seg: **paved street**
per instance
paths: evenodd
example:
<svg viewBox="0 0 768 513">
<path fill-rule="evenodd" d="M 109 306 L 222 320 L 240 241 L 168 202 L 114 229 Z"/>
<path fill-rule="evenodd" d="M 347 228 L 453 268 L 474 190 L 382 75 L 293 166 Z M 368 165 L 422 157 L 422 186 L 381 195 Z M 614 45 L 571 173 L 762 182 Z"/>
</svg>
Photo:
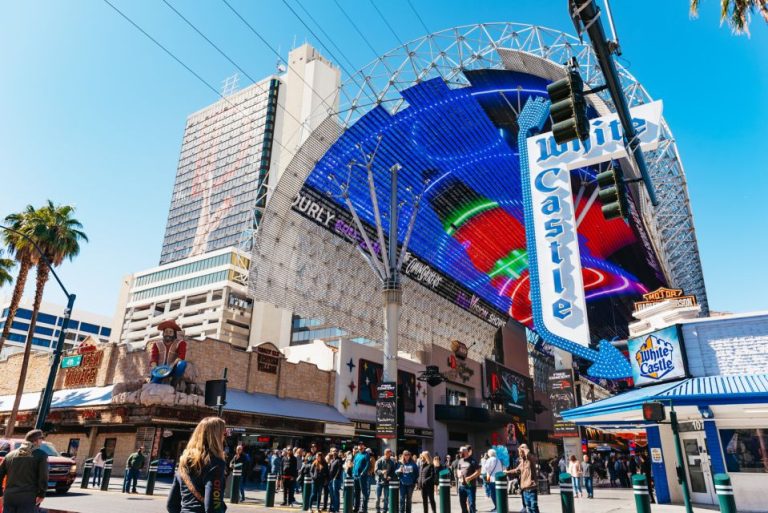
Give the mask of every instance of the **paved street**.
<svg viewBox="0 0 768 513">
<path fill-rule="evenodd" d="M 44 505 L 49 513 L 60 511 L 80 513 L 155 513 L 164 510 L 164 505 L 170 486 L 166 483 L 158 483 L 155 496 L 137 495 L 125 495 L 120 492 L 121 480 L 112 481 L 109 493 L 91 489 L 81 490 L 77 482 L 71 493 L 64 496 L 53 495 L 45 500 Z M 595 499 L 576 499 L 576 513 L 631 513 L 636 511 L 632 491 L 628 489 L 595 489 Z M 268 511 L 264 506 L 264 490 L 246 492 L 246 503 L 236 505 L 228 505 L 228 512 L 241 512 Z M 540 512 L 545 513 L 556 513 L 561 511 L 560 498 L 557 488 L 553 488 L 553 494 L 540 496 Z M 652 511 L 656 513 L 684 513 L 683 506 L 675 505 L 652 505 Z M 491 501 L 485 497 L 482 489 L 478 489 L 478 513 L 485 513 L 491 509 Z M 520 512 L 521 501 L 520 496 L 509 496 L 509 513 Z M 422 507 L 418 493 L 414 493 L 413 513 L 422 513 Z M 461 511 L 455 493 L 452 497 L 451 511 L 455 513 Z M 696 506 L 694 512 L 719 511 L 716 507 L 705 508 Z M 300 511 L 297 507 L 292 508 L 276 507 L 271 511 Z M 372 513 L 375 508 L 368 508 Z"/>
</svg>

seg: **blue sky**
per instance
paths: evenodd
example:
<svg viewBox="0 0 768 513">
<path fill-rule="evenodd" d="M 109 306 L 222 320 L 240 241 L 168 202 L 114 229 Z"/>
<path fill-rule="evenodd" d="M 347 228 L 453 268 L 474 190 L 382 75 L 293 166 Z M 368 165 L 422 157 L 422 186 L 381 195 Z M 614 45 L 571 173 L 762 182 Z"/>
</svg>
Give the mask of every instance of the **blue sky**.
<svg viewBox="0 0 768 513">
<path fill-rule="evenodd" d="M 65 262 L 59 270 L 63 281 L 78 297 L 78 307 L 112 316 L 123 275 L 157 265 L 185 120 L 189 114 L 215 101 L 217 97 L 120 17 L 103 0 L 0 2 L 0 200 L 0 217 L 51 198 L 56 202 L 74 204 L 91 240 L 73 263 Z M 641 2 L 613 1 L 614 15 L 624 53 L 624 63 L 654 97 L 665 100 L 665 117 L 674 133 L 687 176 L 710 305 L 713 310 L 748 311 L 768 309 L 768 277 L 763 262 L 768 251 L 768 230 L 763 203 L 768 184 L 765 132 L 768 109 L 768 27 L 759 17 L 753 21 L 751 38 L 734 36 L 718 23 L 719 2 L 703 0 L 700 19 L 689 19 L 687 1 L 650 0 Z M 563 0 L 505 1 L 412 0 L 430 31 L 479 22 L 508 21 L 537 24 L 573 33 Z M 215 86 L 237 70 L 210 47 L 160 0 L 112 0 L 117 6 Z M 198 1 L 168 0 L 252 76 L 259 78 L 275 71 L 276 57 L 218 0 Z M 295 43 L 318 43 L 280 0 L 230 1 L 274 47 L 286 54 Z M 357 68 L 376 57 L 346 21 L 332 0 L 300 0 Z M 400 45 L 368 1 L 338 0 L 366 32 L 370 44 L 380 53 Z M 425 30 L 404 0 L 377 3 L 403 42 L 424 35 Z M 63 302 L 63 297 L 52 283 L 47 286 L 46 301 Z M 297 0 L 286 0 L 299 12 Z M 12 289 L 4 287 L 0 295 L 9 295 Z"/>
</svg>

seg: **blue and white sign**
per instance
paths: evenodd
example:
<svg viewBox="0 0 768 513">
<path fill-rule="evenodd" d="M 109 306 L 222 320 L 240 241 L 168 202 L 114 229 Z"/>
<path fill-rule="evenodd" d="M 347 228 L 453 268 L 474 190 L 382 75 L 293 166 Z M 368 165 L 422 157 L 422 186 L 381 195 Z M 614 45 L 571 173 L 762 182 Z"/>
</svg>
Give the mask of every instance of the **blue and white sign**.
<svg viewBox="0 0 768 513">
<path fill-rule="evenodd" d="M 586 141 L 577 140 L 557 145 L 551 132 L 527 137 L 529 133 L 542 126 L 548 114 L 548 102 L 529 100 L 520 116 L 521 168 L 524 193 L 527 243 L 531 281 L 531 297 L 534 326 L 547 343 L 596 363 L 589 370 L 590 375 L 609 378 L 627 377 L 630 371 L 626 361 L 609 342 L 602 343 L 598 352 L 588 349 L 590 339 L 575 210 L 569 170 L 597 163 L 627 156 L 621 125 L 616 114 L 590 120 L 590 138 Z M 630 109 L 642 150 L 654 149 L 658 146 L 661 129 L 662 102 L 658 101 Z"/>
<path fill-rule="evenodd" d="M 679 337 L 677 326 L 671 326 L 652 333 L 628 340 L 628 347 L 630 363 L 632 370 L 632 377 L 636 386 L 655 384 L 686 377 L 685 360 Z"/>
</svg>

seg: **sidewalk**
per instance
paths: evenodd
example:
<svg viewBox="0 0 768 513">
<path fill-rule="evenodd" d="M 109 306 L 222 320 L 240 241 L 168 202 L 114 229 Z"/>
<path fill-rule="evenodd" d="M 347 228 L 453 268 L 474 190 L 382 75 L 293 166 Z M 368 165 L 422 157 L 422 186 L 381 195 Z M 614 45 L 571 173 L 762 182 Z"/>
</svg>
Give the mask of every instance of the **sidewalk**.
<svg viewBox="0 0 768 513">
<path fill-rule="evenodd" d="M 81 490 L 79 479 L 67 495 L 52 495 L 45 500 L 43 507 L 51 512 L 60 511 L 83 513 L 154 513 L 165 511 L 165 502 L 171 487 L 168 479 L 156 483 L 154 496 L 145 495 L 145 480 L 139 480 L 138 494 L 121 494 L 123 478 L 111 480 L 108 493 L 90 488 Z M 575 513 L 636 513 L 634 495 L 631 489 L 599 488 L 595 490 L 595 499 L 575 499 Z M 241 504 L 228 504 L 228 512 L 233 513 L 260 513 L 293 511 L 297 513 L 301 510 L 301 506 L 265 508 L 264 503 L 265 491 L 261 489 L 257 490 L 250 483 L 246 490 L 246 502 Z M 559 490 L 553 487 L 551 495 L 539 495 L 539 508 L 542 513 L 561 513 L 561 507 Z M 477 489 L 477 513 L 485 513 L 492 509 L 491 500 L 486 497 L 482 488 Z M 683 505 L 662 505 L 652 504 L 652 513 L 681 513 L 685 511 Z M 509 513 L 518 513 L 521 509 L 522 503 L 519 495 L 508 496 Z M 413 513 L 423 513 L 419 492 L 413 494 Z M 451 513 L 460 513 L 461 509 L 454 488 L 451 499 Z M 375 513 L 375 488 L 369 501 L 368 513 Z M 717 506 L 704 507 L 696 506 L 693 512 L 718 511 Z M 276 496 L 276 504 L 281 503 L 282 493 Z"/>
</svg>

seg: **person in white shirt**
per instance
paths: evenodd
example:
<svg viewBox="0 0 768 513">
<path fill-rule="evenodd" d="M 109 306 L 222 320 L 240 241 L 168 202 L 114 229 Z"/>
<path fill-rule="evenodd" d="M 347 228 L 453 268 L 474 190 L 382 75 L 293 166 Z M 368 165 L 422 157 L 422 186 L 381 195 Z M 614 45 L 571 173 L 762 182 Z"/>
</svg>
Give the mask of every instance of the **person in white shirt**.
<svg viewBox="0 0 768 513">
<path fill-rule="evenodd" d="M 491 512 L 495 512 L 497 506 L 496 502 L 495 483 L 496 479 L 495 474 L 504 470 L 503 465 L 498 458 L 495 449 L 489 449 L 481 467 L 483 476 L 485 479 L 485 487 L 486 495 L 491 498 L 493 505 Z"/>
<path fill-rule="evenodd" d="M 94 458 L 93 463 L 93 476 L 92 487 L 101 486 L 101 481 L 106 460 L 106 449 L 104 446 L 97 454 Z"/>
</svg>

